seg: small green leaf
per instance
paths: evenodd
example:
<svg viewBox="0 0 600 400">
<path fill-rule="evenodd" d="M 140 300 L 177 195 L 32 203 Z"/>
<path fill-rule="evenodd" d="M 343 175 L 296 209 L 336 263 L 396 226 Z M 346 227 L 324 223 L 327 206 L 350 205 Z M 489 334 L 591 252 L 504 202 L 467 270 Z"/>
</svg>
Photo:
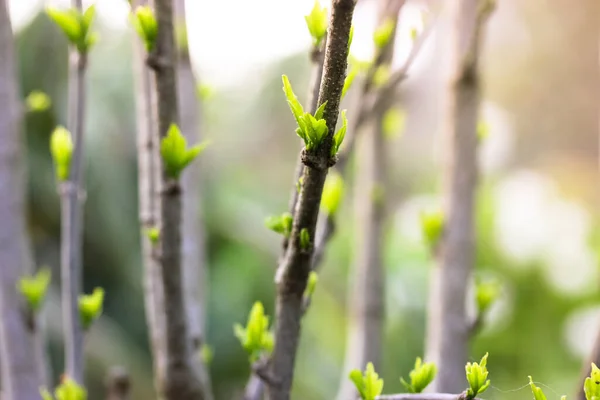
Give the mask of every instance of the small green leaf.
<svg viewBox="0 0 600 400">
<path fill-rule="evenodd" d="M 444 227 L 444 214 L 440 211 L 436 211 L 428 213 L 422 212 L 420 215 L 421 229 L 423 237 L 426 243 L 432 250 L 436 248 L 442 236 Z"/>
<path fill-rule="evenodd" d="M 283 90 L 290 108 L 299 126 L 301 127 L 300 120 L 304 114 L 304 110 L 296 95 L 294 93 L 291 85 L 287 76 L 286 75 L 282 75 L 283 86 Z"/>
<path fill-rule="evenodd" d="M 491 382 L 487 379 L 488 371 L 486 367 L 487 361 L 488 353 L 486 353 L 479 363 L 468 363 L 465 367 L 466 373 L 466 377 L 469 384 L 469 388 L 467 391 L 467 395 L 469 399 L 473 399 L 476 396 L 484 392 L 489 387 Z"/>
<path fill-rule="evenodd" d="M 367 365 L 364 375 L 357 369 L 350 371 L 349 377 L 355 385 L 358 392 L 362 400 L 375 400 L 382 392 L 384 384 L 383 379 L 379 379 L 379 375 L 375 372 L 373 364 L 369 362 Z"/>
<path fill-rule="evenodd" d="M 74 146 L 71 138 L 71 134 L 67 129 L 62 126 L 58 126 L 51 135 L 50 142 L 50 150 L 54 162 L 57 180 L 60 182 L 67 180 L 69 177 L 71 160 Z"/>
<path fill-rule="evenodd" d="M 91 324 L 101 316 L 103 308 L 104 296 L 104 288 L 96 287 L 91 295 L 81 295 L 79 299 L 79 310 L 81 323 L 84 330 L 90 329 Z"/>
<path fill-rule="evenodd" d="M 167 133 L 161 142 L 160 151 L 166 174 L 171 178 L 178 179 L 183 170 L 201 153 L 205 150 L 209 143 L 206 141 L 187 149 L 187 142 L 185 138 L 181 133 L 177 125 L 171 124 Z"/>
<path fill-rule="evenodd" d="M 138 6 L 130 19 L 134 28 L 144 43 L 147 51 L 151 52 L 156 45 L 156 41 L 158 30 L 158 24 L 154 12 L 150 6 Z"/>
<path fill-rule="evenodd" d="M 46 8 L 46 13 L 49 17 L 63 32 L 71 43 L 76 44 L 80 40 L 81 32 L 81 25 L 79 20 L 77 11 L 72 9 L 68 10 L 61 10 L 51 7 Z"/>
<path fill-rule="evenodd" d="M 402 377 L 401 382 L 405 387 L 409 393 L 421 393 L 434 379 L 436 375 L 437 371 L 435 364 L 431 362 L 427 363 L 423 363 L 419 356 L 416 360 L 415 365 L 413 369 L 409 374 L 410 379 L 410 383 L 406 382 Z"/>
<path fill-rule="evenodd" d="M 344 98 L 348 91 L 351 87 L 360 69 L 358 66 L 353 65 L 345 79 L 343 88 L 341 98 Z"/>
<path fill-rule="evenodd" d="M 214 357 L 214 351 L 211 346 L 205 343 L 203 343 L 199 351 L 200 354 L 199 354 L 202 361 L 205 365 L 209 365 L 212 361 Z"/>
<path fill-rule="evenodd" d="M 157 227 L 153 227 L 151 228 L 147 228 L 145 231 L 146 235 L 152 244 L 155 245 L 159 242 L 160 236 L 160 229 Z"/>
<path fill-rule="evenodd" d="M 45 267 L 40 269 L 34 276 L 21 278 L 18 284 L 18 291 L 24 296 L 29 308 L 33 313 L 38 312 L 45 298 L 51 279 L 51 273 L 49 268 Z"/>
<path fill-rule="evenodd" d="M 531 376 L 529 376 L 529 384 L 533 393 L 534 396 L 534 400 L 547 400 L 547 399 L 541 388 L 537 387 L 534 383 Z"/>
<path fill-rule="evenodd" d="M 317 109 L 314 115 L 315 119 L 319 120 L 323 119 L 323 116 L 325 108 L 327 104 L 327 101 L 326 101 L 320 105 Z"/>
<path fill-rule="evenodd" d="M 392 139 L 397 137 L 403 133 L 406 123 L 406 114 L 403 110 L 396 108 L 389 108 L 385 113 L 383 117 L 382 123 L 382 127 L 384 136 L 388 139 Z"/>
<path fill-rule="evenodd" d="M 373 36 L 373 40 L 377 48 L 380 49 L 386 46 L 389 42 L 395 30 L 395 24 L 392 18 L 388 18 L 376 29 Z"/>
<path fill-rule="evenodd" d="M 595 363 L 591 363 L 591 371 L 590 376 L 585 379 L 584 385 L 584 389 L 586 400 L 600 400 L 600 384 L 597 382 L 600 382 L 600 370 Z"/>
<path fill-rule="evenodd" d="M 332 147 L 331 150 L 331 155 L 334 156 L 338 153 L 346 134 L 348 122 L 346 115 L 346 110 L 342 110 L 341 113 L 342 123 L 342 127 L 334 134 Z"/>
<path fill-rule="evenodd" d="M 52 103 L 51 99 L 47 94 L 43 92 L 38 90 L 33 90 L 27 97 L 25 101 L 27 106 L 27 109 L 32 112 L 42 112 L 47 110 L 51 107 Z"/>
<path fill-rule="evenodd" d="M 341 202 L 344 192 L 344 181 L 340 174 L 333 171 L 329 173 L 324 186 L 321 202 L 321 208 L 330 216 L 335 215 Z"/>
<path fill-rule="evenodd" d="M 284 214 L 274 216 L 270 216 L 265 220 L 265 224 L 267 228 L 288 238 L 290 234 L 292 229 L 293 217 L 289 212 L 282 213 Z"/>
<path fill-rule="evenodd" d="M 239 340 L 243 347 L 248 353 L 250 357 L 250 362 L 254 362 L 259 359 L 261 355 L 272 351 L 274 343 L 273 335 L 269 330 L 269 317 L 265 315 L 263 306 L 261 302 L 255 302 L 250 312 L 248 319 L 246 329 L 239 324 L 234 324 L 234 334 Z"/>
<path fill-rule="evenodd" d="M 310 247 L 310 239 L 311 241 L 310 235 L 307 228 L 302 228 L 301 232 L 300 233 L 300 246 L 302 250 L 308 250 Z"/>
<path fill-rule="evenodd" d="M 309 275 L 306 288 L 304 293 L 304 297 L 306 298 L 310 298 L 313 296 L 316 286 L 318 282 L 318 274 L 314 271 L 310 271 Z"/>
<path fill-rule="evenodd" d="M 60 385 L 56 388 L 55 393 L 56 400 L 87 400 L 88 395 L 86 390 L 81 386 L 80 386 L 74 381 L 68 377 L 64 377 Z"/>
<path fill-rule="evenodd" d="M 321 43 L 327 32 L 327 10 L 325 7 L 321 7 L 319 1 L 315 0 L 314 5 L 309 15 L 305 16 L 306 23 L 309 31 L 313 40 L 313 45 L 316 47 L 320 46 Z"/>
<path fill-rule="evenodd" d="M 488 281 L 480 281 L 476 282 L 476 300 L 477 308 L 479 313 L 485 313 L 490 307 L 498 298 L 501 291 L 501 287 L 499 282 L 495 280 L 490 280 Z"/>
</svg>

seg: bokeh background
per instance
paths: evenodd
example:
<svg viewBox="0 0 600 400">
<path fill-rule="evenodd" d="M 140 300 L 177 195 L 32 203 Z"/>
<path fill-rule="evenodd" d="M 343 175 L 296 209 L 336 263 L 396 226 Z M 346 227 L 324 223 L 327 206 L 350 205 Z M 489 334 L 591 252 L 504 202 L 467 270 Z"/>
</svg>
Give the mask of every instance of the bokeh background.
<svg viewBox="0 0 600 400">
<path fill-rule="evenodd" d="M 486 392 L 485 399 L 530 399 L 527 374 L 543 384 L 550 399 L 574 392 L 580 371 L 600 326 L 598 139 L 599 72 L 598 31 L 600 24 L 600 3 L 595 0 L 498 0 L 498 9 L 490 21 L 482 66 L 485 88 L 482 116 L 491 130 L 480 151 L 481 185 L 478 194 L 478 273 L 494 276 L 503 283 L 503 294 L 472 346 L 472 360 L 488 351 L 492 389 Z M 244 321 L 253 302 L 260 299 L 272 315 L 274 294 L 273 276 L 280 246 L 280 237 L 264 228 L 264 217 L 286 210 L 299 143 L 281 88 L 281 74 L 288 74 L 302 101 L 308 81 L 310 39 L 302 18 L 311 8 L 313 0 L 187 0 L 190 50 L 197 78 L 213 90 L 203 101 L 202 135 L 214 143 L 202 157 L 202 186 L 210 282 L 207 341 L 215 353 L 210 367 L 217 399 L 234 399 L 249 377 L 248 359 L 233 335 L 232 324 Z M 102 381 L 108 367 L 121 364 L 131 372 L 135 399 L 152 399 L 151 366 L 143 306 L 136 180 L 135 116 L 132 67 L 132 31 L 127 21 L 128 3 L 124 0 L 98 0 L 96 28 L 102 36 L 91 55 L 86 129 L 85 290 L 101 285 L 107 290 L 105 313 L 86 341 L 90 400 L 103 399 Z M 444 40 L 447 30 L 443 17 L 421 52 L 401 90 L 400 105 L 407 115 L 405 128 L 388 138 L 389 176 L 385 255 L 387 320 L 384 367 L 385 392 L 401 391 L 399 377 L 407 375 L 416 357 L 423 354 L 428 273 L 433 263 L 419 233 L 419 212 L 439 207 L 439 130 L 444 84 Z M 37 0 L 11 0 L 10 5 L 17 42 L 21 94 L 24 99 L 33 89 L 49 93 L 54 103 L 48 111 L 28 114 L 25 121 L 29 175 L 29 226 L 37 264 L 51 266 L 57 277 L 59 261 L 59 204 L 48 147 L 50 134 L 55 125 L 66 123 L 67 43 L 43 13 L 44 5 L 63 3 Z M 328 250 L 313 304 L 304 321 L 293 398 L 305 400 L 319 400 L 333 397 L 340 379 L 345 341 L 347 282 L 352 265 L 353 235 L 352 191 L 348 189 L 337 233 Z M 401 65 L 411 47 L 410 29 L 424 29 L 419 11 L 430 6 L 436 9 L 445 0 L 409 1 L 402 14 L 395 66 Z M 359 59 L 367 59 L 373 51 L 371 41 L 376 13 L 375 1 L 360 0 L 355 17 L 356 32 L 351 52 Z M 46 309 L 53 369 L 56 375 L 63 368 L 58 290 L 55 286 Z M 354 97 L 350 94 L 345 105 L 351 120 Z"/>
</svg>

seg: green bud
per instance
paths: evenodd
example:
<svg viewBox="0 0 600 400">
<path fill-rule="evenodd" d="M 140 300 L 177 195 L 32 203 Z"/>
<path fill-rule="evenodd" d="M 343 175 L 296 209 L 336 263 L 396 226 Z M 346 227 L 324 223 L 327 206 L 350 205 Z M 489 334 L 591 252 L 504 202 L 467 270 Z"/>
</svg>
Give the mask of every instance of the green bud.
<svg viewBox="0 0 600 400">
<path fill-rule="evenodd" d="M 321 207 L 327 214 L 331 216 L 336 214 L 342 199 L 344 192 L 344 181 L 340 174 L 335 172 L 330 172 L 326 180 L 322 194 Z"/>
<path fill-rule="evenodd" d="M 71 45 L 75 46 L 79 52 L 83 54 L 88 52 L 91 47 L 97 40 L 97 34 L 90 34 L 89 30 L 95 16 L 95 6 L 93 5 L 86 9 L 82 14 L 76 9 L 60 10 L 53 8 L 47 8 L 46 13 L 53 22 L 60 28 L 67 38 Z"/>
<path fill-rule="evenodd" d="M 389 42 L 395 30 L 395 22 L 391 19 L 386 19 L 375 31 L 373 36 L 373 40 L 375 44 L 376 48 L 380 49 L 386 46 Z"/>
<path fill-rule="evenodd" d="M 146 235 L 152 244 L 155 245 L 159 242 L 160 236 L 160 229 L 157 227 L 153 227 L 145 230 Z"/>
<path fill-rule="evenodd" d="M 467 395 L 469 399 L 473 399 L 476 396 L 484 392 L 489 387 L 491 382 L 487 379 L 488 371 L 486 366 L 487 362 L 488 353 L 486 353 L 481 360 L 479 364 L 477 363 L 467 363 L 465 368 L 466 372 L 466 377 L 469 384 L 469 387 L 467 391 Z"/>
<path fill-rule="evenodd" d="M 428 213 L 422 212 L 420 216 L 421 225 L 421 229 L 423 237 L 427 245 L 432 249 L 436 248 L 442 236 L 444 227 L 444 214 L 440 211 Z"/>
<path fill-rule="evenodd" d="M 344 140 L 347 129 L 348 121 L 346 115 L 346 110 L 342 110 L 341 113 L 342 123 L 342 127 L 334 134 L 332 147 L 331 150 L 331 156 L 335 156 L 339 151 L 339 149 Z"/>
<path fill-rule="evenodd" d="M 151 52 L 156 45 L 156 41 L 158 30 L 158 24 L 152 8 L 148 6 L 138 6 L 130 18 L 132 25 L 145 45 L 147 51 Z"/>
<path fill-rule="evenodd" d="M 584 385 L 584 389 L 586 400 L 600 400 L 600 384 L 597 383 L 600 382 L 600 370 L 595 363 L 591 363 L 591 371 L 590 376 L 585 379 Z"/>
<path fill-rule="evenodd" d="M 300 246 L 302 250 L 308 250 L 310 246 L 310 239 L 311 241 L 310 235 L 307 229 L 308 228 L 303 228 L 300 232 Z"/>
<path fill-rule="evenodd" d="M 321 43 L 327 32 L 327 27 L 328 23 L 327 18 L 327 10 L 325 7 L 321 7 L 319 1 L 315 0 L 314 5 L 309 15 L 305 16 L 306 23 L 311 36 L 313 39 L 313 45 L 316 47 L 320 46 Z"/>
<path fill-rule="evenodd" d="M 89 295 L 81 295 L 79 299 L 79 310 L 81 323 L 84 330 L 90 329 L 91 324 L 101 316 L 103 310 L 104 292 L 103 288 L 98 287 Z"/>
<path fill-rule="evenodd" d="M 47 94 L 43 92 L 38 90 L 33 90 L 27 97 L 25 101 L 27 106 L 27 109 L 32 112 L 42 112 L 47 110 L 51 107 L 52 103 L 51 99 Z"/>
<path fill-rule="evenodd" d="M 529 384 L 533 393 L 534 396 L 534 400 L 547 400 L 547 399 L 541 388 L 537 387 L 534 383 L 531 376 L 529 376 Z"/>
<path fill-rule="evenodd" d="M 405 387 L 409 393 L 420 393 L 432 382 L 436 375 L 437 371 L 435 364 L 431 362 L 427 363 L 422 362 L 421 358 L 417 357 L 414 368 L 409 374 L 410 379 L 410 383 L 406 382 L 402 377 L 401 382 Z"/>
<path fill-rule="evenodd" d="M 405 111 L 397 108 L 389 108 L 385 113 L 382 120 L 382 128 L 384 136 L 388 139 L 392 139 L 397 137 L 404 131 L 406 123 L 406 115 Z"/>
<path fill-rule="evenodd" d="M 293 218 L 289 211 L 277 216 L 269 216 L 265 221 L 265 226 L 275 232 L 280 234 L 287 238 L 288 238 L 291 233 L 292 228 Z"/>
<path fill-rule="evenodd" d="M 67 180 L 69 177 L 71 160 L 74 146 L 72 141 L 71 134 L 67 129 L 59 125 L 51 134 L 50 145 L 51 154 L 54 162 L 57 180 L 61 182 Z"/>
<path fill-rule="evenodd" d="M 261 302 L 255 302 L 250 312 L 248 319 L 246 329 L 239 324 L 234 324 L 234 334 L 239 340 L 243 347 L 248 353 L 250 357 L 250 362 L 254 362 L 259 359 L 261 355 L 265 353 L 269 354 L 272 351 L 274 344 L 273 334 L 269 331 L 269 317 L 265 315 L 263 306 Z"/>
<path fill-rule="evenodd" d="M 300 120 L 304 114 L 304 110 L 296 95 L 295 94 L 287 76 L 286 75 L 282 75 L 283 86 L 283 90 L 287 100 L 289 106 L 299 126 L 300 126 Z"/>
<path fill-rule="evenodd" d="M 51 273 L 49 268 L 45 267 L 39 270 L 34 276 L 22 278 L 19 281 L 17 286 L 20 293 L 24 296 L 29 308 L 33 313 L 38 312 L 45 298 L 51 279 Z"/>
<path fill-rule="evenodd" d="M 178 179 L 183 170 L 201 153 L 205 150 L 209 143 L 205 141 L 188 149 L 186 139 L 181 133 L 179 127 L 175 124 L 171 124 L 165 137 L 162 137 L 160 149 L 161 157 L 163 161 L 166 174 L 171 178 Z"/>
<path fill-rule="evenodd" d="M 500 296 L 501 288 L 500 283 L 494 280 L 484 282 L 482 281 L 476 282 L 476 298 L 477 308 L 479 313 L 485 313 L 496 300 Z"/>
<path fill-rule="evenodd" d="M 375 371 L 373 364 L 369 362 L 366 367 L 364 374 L 359 370 L 355 369 L 350 372 L 349 377 L 354 384 L 362 400 L 375 400 L 377 396 L 381 395 L 383 390 L 384 382 Z"/>
<path fill-rule="evenodd" d="M 74 381 L 68 377 L 63 377 L 61 382 L 59 386 L 55 389 L 54 395 L 56 400 L 87 400 L 88 395 L 86 390 L 81 386 L 80 386 Z M 40 391 L 41 398 L 44 400 L 54 400 L 51 394 L 45 388 L 41 388 Z"/>
</svg>

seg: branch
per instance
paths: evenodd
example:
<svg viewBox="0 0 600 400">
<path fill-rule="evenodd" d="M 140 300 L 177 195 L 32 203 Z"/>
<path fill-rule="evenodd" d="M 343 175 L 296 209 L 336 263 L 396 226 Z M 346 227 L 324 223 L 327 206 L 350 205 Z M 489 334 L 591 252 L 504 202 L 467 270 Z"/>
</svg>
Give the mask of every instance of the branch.
<svg viewBox="0 0 600 400">
<path fill-rule="evenodd" d="M 15 54 L 11 24 L 6 0 L 0 0 L 0 193 L 0 221 L 0 259 L 2 263 L 0 270 L 0 363 L 3 400 L 39 400 L 38 387 L 42 382 L 38 373 L 37 361 L 34 349 L 34 339 L 28 330 L 24 312 L 25 306 L 22 296 L 17 290 L 17 282 L 31 264 L 26 234 L 25 186 L 22 136 L 19 131 L 19 110 L 17 96 Z"/>
<path fill-rule="evenodd" d="M 315 150 L 303 151 L 303 161 L 305 165 L 299 197 L 296 206 L 290 242 L 278 272 L 277 281 L 277 300 L 275 344 L 271 362 L 271 374 L 277 384 L 267 387 L 270 400 L 289 400 L 294 371 L 294 365 L 300 333 L 300 323 L 302 316 L 302 300 L 311 266 L 316 225 L 325 178 L 332 160 L 330 154 L 339 111 L 339 105 L 347 66 L 348 42 L 355 2 L 354 0 L 333 0 L 325 54 L 324 71 L 319 94 L 318 104 L 326 103 L 324 115 L 329 134 Z M 301 230 L 307 231 L 311 242 L 308 249 L 302 249 L 300 235 Z"/>
<path fill-rule="evenodd" d="M 459 394 L 433 393 L 404 394 L 400 394 L 382 395 L 377 397 L 377 400 L 467 400 L 466 392 Z M 482 399 L 476 398 L 472 400 L 480 400 Z"/>
<path fill-rule="evenodd" d="M 129 375 L 126 370 L 120 367 L 112 367 L 108 372 L 105 382 L 106 387 L 107 391 L 107 400 L 126 400 L 130 399 L 130 392 L 131 384 Z"/>
<path fill-rule="evenodd" d="M 83 386 L 84 355 L 83 348 L 83 333 L 79 318 L 78 297 L 82 290 L 83 211 L 83 204 L 85 197 L 83 177 L 84 171 L 84 137 L 86 97 L 85 79 L 87 63 L 87 53 L 78 51 L 73 45 L 70 51 L 69 94 L 68 112 L 69 116 L 69 130 L 74 136 L 74 145 L 73 158 L 68 179 L 60 186 L 61 202 L 61 285 L 63 304 L 63 314 L 66 374 Z M 79 13 L 83 13 L 81 0 L 73 0 L 72 5 Z"/>
<path fill-rule="evenodd" d="M 182 227 L 181 212 L 181 186 L 177 180 L 169 177 L 165 169 L 161 168 L 161 178 L 158 186 L 157 201 L 159 209 L 157 222 L 160 234 L 157 245 L 158 259 L 160 266 L 162 288 L 164 296 L 164 316 L 167 364 L 164 382 L 159 382 L 159 397 L 163 397 L 167 400 L 192 399 L 203 399 L 203 394 L 200 376 L 192 365 L 191 354 L 191 345 L 189 341 L 181 259 L 181 231 Z M 153 4 L 158 24 L 158 31 L 155 48 L 149 59 L 155 60 L 148 66 L 154 70 L 157 105 L 156 123 L 159 139 L 165 137 L 171 124 L 178 122 L 178 103 L 176 75 L 176 50 L 173 20 L 173 0 L 153 0 Z"/>
</svg>

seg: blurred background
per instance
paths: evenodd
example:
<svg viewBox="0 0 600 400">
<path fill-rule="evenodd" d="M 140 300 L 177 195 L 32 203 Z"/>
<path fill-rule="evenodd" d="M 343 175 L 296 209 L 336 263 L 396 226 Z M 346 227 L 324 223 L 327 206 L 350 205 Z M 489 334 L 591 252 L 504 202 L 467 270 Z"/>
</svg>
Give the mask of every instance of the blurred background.
<svg viewBox="0 0 600 400">
<path fill-rule="evenodd" d="M 486 393 L 486 399 L 530 399 L 526 376 L 548 385 L 547 396 L 574 393 L 582 365 L 600 328 L 600 224 L 598 178 L 598 109 L 600 88 L 598 38 L 600 3 L 595 0 L 498 0 L 498 8 L 490 21 L 482 66 L 485 89 L 481 118 L 489 125 L 489 135 L 480 148 L 481 184 L 478 194 L 478 272 L 495 277 L 503 284 L 503 294 L 471 348 L 473 361 L 489 351 L 489 367 L 493 388 Z M 244 321 L 253 302 L 261 299 L 272 316 L 274 295 L 273 277 L 280 248 L 280 237 L 264 227 L 264 217 L 286 211 L 300 141 L 294 133 L 294 122 L 281 91 L 281 74 L 288 74 L 302 102 L 308 84 L 310 39 L 303 18 L 312 8 L 313 0 L 188 0 L 189 45 L 197 78 L 211 91 L 203 100 L 202 136 L 214 143 L 202 156 L 202 185 L 210 282 L 207 316 L 207 341 L 215 353 L 210 366 L 217 400 L 236 398 L 250 374 L 246 355 L 233 334 L 232 324 Z M 98 0 L 96 28 L 102 37 L 91 53 L 86 132 L 85 291 L 101 285 L 107 290 L 105 313 L 87 339 L 87 377 L 91 400 L 103 399 L 102 381 L 108 366 L 123 365 L 132 375 L 135 399 L 154 399 L 143 303 L 136 182 L 137 176 L 132 59 L 133 34 L 126 17 L 130 7 L 126 0 Z M 423 354 L 428 273 L 433 263 L 420 235 L 419 212 L 439 207 L 439 128 L 444 85 L 444 39 L 448 33 L 442 18 L 420 53 L 401 91 L 401 108 L 407 113 L 404 127 L 388 138 L 389 176 L 385 258 L 386 268 L 387 323 L 384 366 L 385 392 L 402 391 L 399 376 L 406 376 L 416 357 Z M 29 226 L 37 264 L 50 266 L 58 277 L 59 255 L 59 203 L 49 151 L 49 136 L 56 124 L 66 124 L 67 42 L 42 12 L 45 5 L 69 5 L 66 1 L 14 0 L 9 3 L 18 46 L 21 96 L 40 89 L 50 95 L 54 103 L 48 111 L 28 114 L 25 121 L 29 175 Z M 293 399 L 325 400 L 336 394 L 345 350 L 346 298 L 354 235 L 351 190 L 347 190 L 337 233 L 329 246 L 312 306 L 304 321 Z M 375 1 L 360 0 L 355 17 L 356 31 L 351 51 L 357 59 L 368 59 L 374 50 L 371 39 L 377 12 Z M 410 29 L 423 30 L 421 11 L 444 0 L 410 1 L 402 12 L 394 66 L 402 64 L 411 47 Z M 54 373 L 62 370 L 62 347 L 57 286 L 46 309 Z M 343 106 L 352 120 L 353 93 Z"/>
</svg>

